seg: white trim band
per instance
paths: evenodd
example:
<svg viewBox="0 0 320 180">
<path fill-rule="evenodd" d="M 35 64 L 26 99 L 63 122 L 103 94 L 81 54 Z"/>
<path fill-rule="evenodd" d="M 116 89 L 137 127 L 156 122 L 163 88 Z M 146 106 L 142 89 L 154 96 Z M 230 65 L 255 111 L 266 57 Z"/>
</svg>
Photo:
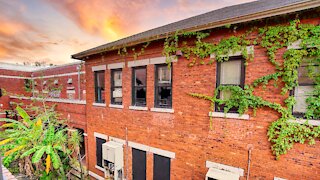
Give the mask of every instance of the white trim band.
<svg viewBox="0 0 320 180">
<path fill-rule="evenodd" d="M 4 78 L 17 79 L 33 79 L 30 77 L 20 76 L 16 76 L 4 75 L 0 75 L 0 78 Z"/>
<path fill-rule="evenodd" d="M 303 124 L 307 122 L 309 125 L 316 126 L 320 126 L 320 120 L 314 120 L 300 119 L 297 119 L 293 120 L 289 120 L 289 122 L 294 123 Z"/>
<path fill-rule="evenodd" d="M 108 136 L 107 135 L 96 132 L 94 132 L 94 137 L 97 137 L 103 139 L 108 140 Z"/>
<path fill-rule="evenodd" d="M 159 108 L 150 108 L 150 111 L 154 112 L 169 113 L 174 113 L 174 109 Z"/>
<path fill-rule="evenodd" d="M 93 72 L 96 71 L 106 70 L 106 65 L 100 65 L 98 66 L 93 66 L 92 69 Z"/>
<path fill-rule="evenodd" d="M 92 103 L 93 106 L 102 107 L 106 107 L 106 104 L 104 103 Z"/>
<path fill-rule="evenodd" d="M 98 180 L 105 180 L 105 178 L 98 175 L 91 171 L 89 171 L 88 174 Z"/>
<path fill-rule="evenodd" d="M 42 79 L 51 78 L 60 77 L 69 76 L 85 74 L 85 71 L 81 71 L 81 72 L 78 73 L 78 72 L 69 73 L 59 74 L 44 76 L 39 76 L 31 78 L 32 79 Z"/>
<path fill-rule="evenodd" d="M 250 118 L 251 117 L 247 114 L 239 115 L 241 114 L 236 113 L 232 113 L 216 112 L 209 112 L 209 117 L 214 117 L 225 118 L 236 119 L 249 120 Z"/>
<path fill-rule="evenodd" d="M 122 109 L 125 107 L 123 105 L 109 104 L 110 109 L 111 108 Z"/>
<path fill-rule="evenodd" d="M 97 165 L 95 165 L 95 168 L 103 172 L 105 171 L 105 169 Z"/>
<path fill-rule="evenodd" d="M 236 174 L 240 176 L 243 176 L 244 174 L 244 170 L 240 168 L 235 167 L 222 164 L 209 161 L 206 161 L 206 167 L 209 168 L 213 168 L 226 171 Z"/>
<path fill-rule="evenodd" d="M 150 60 L 150 64 L 163 64 L 167 63 L 167 58 L 163 56 L 161 57 L 151 58 Z M 170 62 L 177 62 L 178 60 L 177 56 L 170 56 L 168 60 Z"/>
<path fill-rule="evenodd" d="M 84 100 L 75 100 L 67 99 L 45 98 L 30 97 L 26 97 L 22 96 L 21 97 L 17 96 L 11 96 L 9 97 L 13 99 L 26 100 L 40 100 L 38 101 L 43 100 L 49 102 L 67 103 L 72 104 L 76 104 L 85 105 L 86 103 L 86 101 Z"/>
<path fill-rule="evenodd" d="M 221 55 L 221 57 L 230 56 L 238 56 L 242 55 L 242 51 L 232 52 L 231 50 L 228 55 Z M 247 46 L 246 49 L 248 54 L 254 54 L 254 47 L 253 45 L 251 46 Z M 210 58 L 212 59 L 216 57 L 216 55 L 214 54 L 210 54 Z"/>
<path fill-rule="evenodd" d="M 143 66 L 149 65 L 150 63 L 149 59 L 144 59 L 142 60 L 129 61 L 128 63 L 128 67 L 132 67 Z"/>
<path fill-rule="evenodd" d="M 125 63 L 123 62 L 119 63 L 108 64 L 107 67 L 109 70 L 112 69 L 117 69 L 124 68 L 125 67 Z"/>
<path fill-rule="evenodd" d="M 132 110 L 144 111 L 148 111 L 148 107 L 132 106 L 129 106 L 129 109 Z"/>
</svg>

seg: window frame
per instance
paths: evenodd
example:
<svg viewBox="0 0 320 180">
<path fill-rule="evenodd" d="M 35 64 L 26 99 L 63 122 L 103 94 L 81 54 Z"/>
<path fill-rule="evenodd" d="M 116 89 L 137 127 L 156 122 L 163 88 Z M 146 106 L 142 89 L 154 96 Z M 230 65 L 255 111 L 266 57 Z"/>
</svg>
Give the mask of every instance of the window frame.
<svg viewBox="0 0 320 180">
<path fill-rule="evenodd" d="M 113 93 L 114 89 L 119 88 L 121 88 L 123 91 L 123 81 L 122 83 L 123 77 L 123 73 L 122 68 L 117 68 L 119 69 L 111 69 L 111 78 L 110 83 L 111 81 L 110 92 L 110 103 L 114 105 L 122 105 L 123 103 L 123 97 L 122 95 L 121 100 L 122 98 L 121 103 L 115 103 L 114 100 Z M 115 86 L 114 77 L 115 72 L 121 72 L 121 86 Z"/>
<path fill-rule="evenodd" d="M 102 97 L 102 92 L 101 94 L 101 98 L 99 101 L 98 96 L 98 80 L 97 75 L 100 73 L 102 73 L 104 78 L 104 85 L 103 90 L 105 90 L 105 70 L 101 70 L 97 71 L 94 71 L 94 85 L 95 99 L 95 103 L 99 103 L 103 104 L 105 103 L 105 99 L 102 99 L 103 95 Z"/>
<path fill-rule="evenodd" d="M 167 67 L 168 69 L 168 64 L 156 64 L 154 68 L 155 68 L 155 72 L 154 87 L 154 107 L 156 108 L 171 109 L 172 107 L 172 99 L 173 86 L 172 88 L 173 80 L 173 67 L 171 62 L 170 71 L 170 85 L 159 85 L 160 83 L 158 81 L 158 76 L 159 68 L 162 67 Z M 158 87 L 170 87 L 171 89 L 170 104 L 168 106 L 164 107 L 159 105 L 158 98 L 157 98 L 159 94 L 158 95 L 159 90 Z"/>
<path fill-rule="evenodd" d="M 103 144 L 107 142 L 106 139 L 104 139 L 100 137 L 95 137 L 96 149 L 96 166 L 103 168 L 103 159 L 102 161 L 103 155 L 103 153 L 102 150 L 103 152 L 102 145 Z M 98 163 L 98 158 L 99 160 L 98 153 L 98 148 L 101 148 L 101 167 Z M 99 140 L 104 141 L 101 145 L 101 147 L 98 147 L 98 142 L 97 144 L 98 141 L 96 140 L 101 139 Z"/>
<path fill-rule="evenodd" d="M 132 106 L 145 107 L 147 107 L 147 66 L 138 66 L 136 67 L 132 67 L 132 86 L 131 84 L 132 92 L 132 104 L 131 102 Z M 142 88 L 140 87 L 145 88 L 146 96 L 145 100 L 145 104 L 144 106 L 142 105 L 137 105 L 136 103 L 136 99 L 135 92 L 137 87 Z M 144 86 L 137 86 L 135 85 L 136 75 L 135 71 L 139 69 L 145 69 L 145 71 L 146 81 Z"/>
<path fill-rule="evenodd" d="M 305 118 L 305 113 L 299 112 L 294 112 L 294 107 L 292 107 L 292 115 L 297 118 Z M 297 80 L 298 85 L 296 86 L 310 86 L 314 87 L 316 85 L 315 82 L 311 83 L 301 83 L 300 85 L 299 80 L 299 76 Z M 290 92 L 290 96 L 293 96 L 295 99 L 297 101 L 295 96 L 295 92 L 296 88 L 295 86 Z M 302 66 L 304 65 L 300 65 L 297 70 L 298 72 L 300 66 L 301 67 L 306 67 L 307 69 L 308 65 Z M 320 67 L 320 65 L 318 64 L 316 64 L 313 66 Z M 296 103 L 297 104 L 299 102 L 296 102 Z"/>
<path fill-rule="evenodd" d="M 222 84 L 225 86 L 238 86 L 244 89 L 246 72 L 245 62 L 246 60 L 243 56 L 239 55 L 241 56 L 231 56 L 228 61 L 224 61 L 224 62 L 237 61 L 241 61 L 240 85 L 230 84 Z M 217 88 L 221 85 L 220 81 L 221 77 L 221 63 L 224 63 L 222 62 L 217 62 L 216 73 L 216 88 Z M 215 109 L 214 107 L 215 112 L 224 112 L 224 105 L 220 105 L 219 107 L 218 103 L 215 103 Z M 234 107 L 229 110 L 229 113 L 238 113 L 237 111 L 238 109 Z M 219 90 L 217 97 L 219 100 L 220 98 L 220 92 Z"/>
</svg>

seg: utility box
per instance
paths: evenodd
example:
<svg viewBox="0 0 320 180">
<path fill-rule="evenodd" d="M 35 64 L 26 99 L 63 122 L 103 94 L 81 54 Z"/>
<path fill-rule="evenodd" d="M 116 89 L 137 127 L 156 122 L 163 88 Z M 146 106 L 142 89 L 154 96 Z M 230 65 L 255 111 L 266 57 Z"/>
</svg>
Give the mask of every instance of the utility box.
<svg viewBox="0 0 320 180">
<path fill-rule="evenodd" d="M 110 141 L 108 141 L 102 145 L 102 153 L 103 163 L 105 170 L 105 178 L 107 178 L 117 180 L 122 180 L 123 178 L 123 168 L 124 164 L 123 157 L 123 148 L 122 144 L 116 142 Z"/>
</svg>

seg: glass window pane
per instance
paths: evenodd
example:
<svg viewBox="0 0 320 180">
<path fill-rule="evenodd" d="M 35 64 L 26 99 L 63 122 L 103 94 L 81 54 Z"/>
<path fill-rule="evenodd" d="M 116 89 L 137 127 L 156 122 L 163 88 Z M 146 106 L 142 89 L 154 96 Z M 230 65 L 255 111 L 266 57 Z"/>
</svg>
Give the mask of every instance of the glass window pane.
<svg viewBox="0 0 320 180">
<path fill-rule="evenodd" d="M 143 68 L 139 69 L 135 69 L 135 86 L 145 86 L 146 84 L 146 68 Z"/>
<path fill-rule="evenodd" d="M 171 83 L 171 69 L 170 69 L 166 66 L 160 66 L 162 67 L 158 67 L 158 83 Z"/>
<path fill-rule="evenodd" d="M 97 72 L 96 76 L 97 80 L 97 87 L 101 87 L 104 88 L 105 81 L 104 72 Z"/>
<path fill-rule="evenodd" d="M 225 84 L 240 85 L 241 79 L 241 67 L 242 61 L 238 60 L 236 60 L 232 61 L 222 62 L 221 65 L 220 84 Z"/>
<path fill-rule="evenodd" d="M 122 88 L 114 88 L 114 89 L 112 93 L 113 98 L 121 98 L 122 96 Z"/>
<path fill-rule="evenodd" d="M 114 86 L 122 86 L 122 71 L 115 71 L 113 75 Z"/>
<path fill-rule="evenodd" d="M 146 88 L 144 87 L 136 87 L 135 90 L 135 105 L 138 106 L 145 106 L 146 104 Z"/>
<path fill-rule="evenodd" d="M 157 104 L 160 107 L 171 107 L 172 102 L 171 104 L 172 88 L 170 87 L 158 87 Z"/>
<path fill-rule="evenodd" d="M 293 108 L 293 112 L 300 113 L 305 113 L 306 111 L 307 105 L 306 100 L 311 94 L 314 89 L 314 87 L 312 86 L 298 86 L 296 87 L 295 88 L 295 97 L 296 103 Z"/>
<path fill-rule="evenodd" d="M 315 74 L 316 74 L 320 73 L 320 66 L 306 67 L 308 66 L 300 66 L 298 69 L 298 83 L 301 84 L 314 84 L 314 80 L 311 79 L 308 75 L 308 70 L 311 69 L 313 70 L 310 72 L 315 72 Z"/>
</svg>

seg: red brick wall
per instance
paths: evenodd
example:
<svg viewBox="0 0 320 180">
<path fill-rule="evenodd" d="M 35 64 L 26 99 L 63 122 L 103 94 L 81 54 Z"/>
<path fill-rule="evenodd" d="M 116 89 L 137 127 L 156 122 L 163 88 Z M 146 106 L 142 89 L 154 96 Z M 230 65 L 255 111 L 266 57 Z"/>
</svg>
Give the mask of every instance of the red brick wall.
<svg viewBox="0 0 320 180">
<path fill-rule="evenodd" d="M 251 160 L 250 179 L 271 179 L 278 177 L 293 179 L 318 179 L 320 172 L 320 158 L 319 141 L 313 146 L 298 144 L 278 161 L 273 156 L 270 148 L 271 144 L 267 139 L 267 131 L 270 124 L 278 118 L 279 114 L 267 108 L 258 109 L 256 117 L 249 111 L 250 120 L 213 118 L 213 128 L 209 129 L 209 119 L 208 114 L 210 106 L 209 102 L 191 97 L 187 94 L 193 92 L 212 95 L 215 88 L 216 76 L 216 65 L 195 66 L 189 69 L 187 60 L 180 57 L 177 63 L 173 63 L 173 114 L 151 112 L 150 108 L 154 107 L 154 65 L 148 65 L 147 72 L 147 103 L 148 111 L 142 111 L 128 110 L 131 103 L 131 68 L 127 68 L 127 62 L 133 60 L 132 55 L 125 58 L 118 56 L 116 52 L 111 52 L 103 56 L 93 57 L 86 61 L 86 78 L 87 104 L 86 108 L 89 158 L 88 166 L 91 171 L 103 177 L 103 173 L 95 168 L 96 160 L 94 131 L 100 133 L 118 138 L 125 139 L 125 128 L 128 128 L 128 140 L 169 151 L 174 152 L 176 157 L 171 160 L 171 179 L 204 179 L 207 171 L 205 164 L 206 160 L 245 169 L 245 176 L 241 178 L 245 180 L 248 163 L 248 147 L 253 147 Z M 123 109 L 91 106 L 94 100 L 94 80 L 92 66 L 109 64 L 117 62 L 126 62 L 126 66 L 123 70 Z M 246 68 L 245 84 L 249 84 L 258 78 L 274 72 L 274 68 L 268 60 L 265 49 L 259 46 L 255 46 L 254 54 L 255 58 Z M 254 93 L 270 101 L 281 102 L 286 98 L 280 95 L 280 90 L 268 85 L 266 89 L 258 88 Z M 162 56 L 162 42 L 153 42 L 138 59 L 143 59 Z M 215 41 L 233 34 L 233 30 L 221 30 L 213 33 L 207 41 Z M 106 70 L 106 105 L 110 104 L 110 70 Z M 147 153 L 147 178 L 152 180 L 152 153 Z M 128 157 L 123 158 L 126 164 L 126 158 L 129 159 L 129 174 L 128 179 L 132 179 L 131 174 L 131 148 Z M 319 18 L 301 21 L 315 24 L 319 23 Z M 281 58 L 281 52 L 277 58 Z"/>
</svg>

